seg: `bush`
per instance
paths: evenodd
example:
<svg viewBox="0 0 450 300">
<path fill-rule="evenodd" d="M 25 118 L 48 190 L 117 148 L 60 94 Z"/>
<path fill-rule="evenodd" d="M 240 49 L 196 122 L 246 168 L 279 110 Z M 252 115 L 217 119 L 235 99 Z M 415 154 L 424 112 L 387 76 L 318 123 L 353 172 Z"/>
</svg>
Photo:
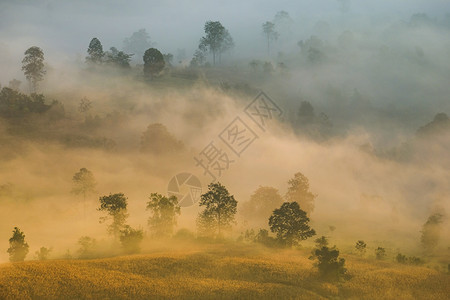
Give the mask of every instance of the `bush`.
<svg viewBox="0 0 450 300">
<path fill-rule="evenodd" d="M 339 251 L 334 247 L 330 249 L 326 246 L 313 250 L 313 257 L 319 261 L 315 264 L 318 268 L 320 276 L 325 279 L 330 280 L 338 280 L 345 277 L 347 269 L 344 267 L 345 263 L 345 259 L 339 257 Z"/>
<path fill-rule="evenodd" d="M 381 260 L 385 258 L 386 257 L 386 253 L 385 248 L 379 247 L 375 250 L 376 259 Z"/>
<path fill-rule="evenodd" d="M 126 225 L 123 230 L 120 231 L 120 241 L 125 252 L 125 253 L 130 254 L 139 253 L 140 251 L 140 245 L 143 239 L 143 230 L 141 229 L 134 229 L 128 225 Z"/>
<path fill-rule="evenodd" d="M 36 258 L 39 260 L 47 260 L 49 255 L 52 250 L 45 247 L 41 247 L 40 250 L 35 252 Z"/>
</svg>

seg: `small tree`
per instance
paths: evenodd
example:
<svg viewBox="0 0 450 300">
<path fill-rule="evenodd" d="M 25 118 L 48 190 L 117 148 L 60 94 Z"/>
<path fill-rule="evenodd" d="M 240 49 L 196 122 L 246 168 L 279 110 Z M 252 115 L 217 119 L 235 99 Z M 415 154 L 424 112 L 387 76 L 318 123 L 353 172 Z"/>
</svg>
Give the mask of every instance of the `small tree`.
<svg viewBox="0 0 450 300">
<path fill-rule="evenodd" d="M 41 48 L 34 46 L 26 50 L 24 59 L 22 61 L 22 69 L 27 79 L 30 83 L 33 92 L 37 92 L 38 82 L 43 80 L 43 76 L 44 76 L 46 72 L 44 69 L 44 54 Z"/>
<path fill-rule="evenodd" d="M 103 211 L 107 213 L 107 216 L 100 218 L 100 223 L 105 222 L 108 218 L 112 219 L 112 223 L 108 227 L 108 232 L 113 235 L 116 239 L 119 237 L 120 231 L 124 226 L 128 216 L 127 209 L 127 199 L 122 192 L 115 194 L 111 194 L 108 196 L 103 196 L 99 198 L 100 204 L 99 211 Z"/>
<path fill-rule="evenodd" d="M 314 201 L 317 195 L 312 194 L 309 190 L 309 182 L 308 178 L 304 175 L 299 172 L 294 175 L 294 177 L 288 181 L 288 190 L 285 196 L 286 200 L 290 202 L 297 202 L 304 211 L 309 215 L 314 209 Z"/>
<path fill-rule="evenodd" d="M 52 250 L 52 249 L 47 248 L 45 247 L 41 247 L 38 252 L 37 250 L 35 253 L 36 257 L 39 260 L 47 260 L 49 255 Z"/>
<path fill-rule="evenodd" d="M 364 241 L 360 240 L 358 240 L 355 246 L 357 253 L 361 256 L 363 256 L 365 254 L 366 250 L 366 243 Z"/>
<path fill-rule="evenodd" d="M 72 193 L 76 195 L 81 195 L 83 196 L 83 200 L 84 212 L 85 214 L 86 208 L 86 198 L 87 194 L 91 193 L 95 193 L 95 189 L 96 185 L 97 184 L 92 172 L 85 168 L 81 168 L 79 172 L 75 173 L 72 179 L 73 183 Z"/>
<path fill-rule="evenodd" d="M 207 21 L 205 24 L 204 29 L 206 36 L 202 37 L 199 45 L 199 49 L 208 49 L 212 53 L 213 57 L 213 64 L 216 65 L 216 57 L 222 53 L 230 49 L 234 46 L 233 40 L 227 29 L 218 21 L 212 22 L 214 21 Z"/>
<path fill-rule="evenodd" d="M 314 250 L 313 255 L 317 260 L 316 266 L 318 267 L 319 273 L 322 278 L 330 280 L 337 280 L 345 276 L 346 272 L 346 268 L 344 267 L 345 263 L 345 259 L 339 257 L 339 251 L 334 247 L 330 249 L 326 246 L 324 246 Z"/>
<path fill-rule="evenodd" d="M 105 54 L 103 51 L 103 47 L 101 43 L 98 38 L 93 38 L 90 43 L 87 51 L 89 55 L 86 58 L 86 62 L 94 64 L 98 64 L 102 63 Z"/>
<path fill-rule="evenodd" d="M 150 78 L 152 78 L 164 69 L 165 63 L 164 58 L 161 52 L 155 48 L 151 48 L 147 50 L 146 50 L 143 57 L 144 63 L 144 75 Z"/>
<path fill-rule="evenodd" d="M 176 225 L 176 219 L 177 215 L 180 215 L 180 206 L 178 205 L 178 201 L 175 196 L 167 197 L 160 195 L 162 194 L 152 193 L 147 204 L 147 210 L 150 210 L 152 214 L 148 220 L 148 224 L 154 236 L 159 237 L 166 237 L 171 236 Z"/>
<path fill-rule="evenodd" d="M 386 253 L 385 248 L 379 247 L 375 249 L 375 253 L 376 257 L 377 260 L 381 260 L 385 258 L 386 257 Z"/>
<path fill-rule="evenodd" d="M 231 228 L 232 224 L 235 223 L 235 215 L 237 211 L 237 202 L 234 197 L 234 196 L 229 193 L 225 186 L 224 186 L 219 182 L 215 183 L 208 184 L 208 192 L 202 195 L 198 206 L 205 206 L 204 210 L 198 215 L 197 222 L 198 229 L 201 234 L 210 234 L 215 235 L 217 230 L 218 235 L 221 236 L 223 230 L 227 230 Z"/>
<path fill-rule="evenodd" d="M 20 231 L 19 227 L 14 227 L 13 234 L 9 241 L 10 246 L 7 251 L 9 254 L 9 258 L 11 262 L 23 261 L 28 253 L 29 251 L 29 246 L 25 241 L 25 237 L 24 233 Z"/>
<path fill-rule="evenodd" d="M 277 40 L 279 35 L 277 31 L 275 29 L 275 24 L 271 22 L 267 21 L 262 25 L 264 37 L 265 35 L 267 42 L 267 50 L 269 56 L 270 54 L 270 42 L 273 41 Z"/>
<path fill-rule="evenodd" d="M 143 230 L 141 229 L 134 229 L 128 225 L 126 225 L 120 232 L 120 241 L 125 252 L 125 253 L 130 254 L 139 253 L 140 251 L 140 245 L 143 239 Z"/>
<path fill-rule="evenodd" d="M 297 244 L 299 241 L 304 240 L 315 235 L 314 229 L 311 229 L 308 224 L 310 220 L 307 216 L 306 212 L 301 209 L 297 202 L 285 202 L 279 209 L 275 209 L 269 219 L 270 230 L 276 234 L 278 240 L 281 245 L 290 246 Z"/>
</svg>

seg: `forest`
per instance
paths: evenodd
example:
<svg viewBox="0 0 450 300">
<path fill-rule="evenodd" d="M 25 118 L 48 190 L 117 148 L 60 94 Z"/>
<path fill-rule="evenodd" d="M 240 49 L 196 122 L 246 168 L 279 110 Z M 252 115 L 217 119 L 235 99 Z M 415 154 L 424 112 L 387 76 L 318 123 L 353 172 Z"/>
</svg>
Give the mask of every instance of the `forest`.
<svg viewBox="0 0 450 300">
<path fill-rule="evenodd" d="M 448 299 L 450 292 L 450 229 L 448 215 L 450 208 L 450 118 L 450 7 L 442 1 L 411 1 L 410 7 L 400 0 L 361 4 L 348 0 L 322 0 L 308 6 L 305 1 L 294 4 L 250 1 L 239 10 L 231 3 L 221 4 L 218 12 L 215 3 L 181 1 L 177 4 L 135 0 L 128 6 L 119 3 L 40 0 L 0 2 L 0 264 L 0 299 Z M 166 20 L 178 14 L 171 24 Z"/>
</svg>

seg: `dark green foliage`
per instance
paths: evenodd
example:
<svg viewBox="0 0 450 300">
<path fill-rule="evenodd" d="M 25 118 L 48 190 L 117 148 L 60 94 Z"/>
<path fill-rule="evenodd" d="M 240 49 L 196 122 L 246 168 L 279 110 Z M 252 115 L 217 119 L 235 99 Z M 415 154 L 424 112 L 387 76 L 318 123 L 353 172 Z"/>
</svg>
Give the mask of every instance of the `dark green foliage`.
<svg viewBox="0 0 450 300">
<path fill-rule="evenodd" d="M 217 235 L 220 237 L 224 230 L 229 230 L 235 221 L 235 215 L 237 211 L 237 202 L 234 197 L 234 196 L 229 193 L 225 186 L 224 186 L 218 182 L 216 183 L 212 183 L 208 185 L 208 192 L 202 194 L 198 205 L 205 208 L 199 214 L 197 220 L 197 224 L 200 235 L 213 236 Z"/>
<path fill-rule="evenodd" d="M 40 94 L 32 94 L 29 96 L 16 91 L 10 88 L 4 87 L 0 92 L 0 117 L 7 118 L 21 118 L 33 113 L 41 114 L 48 111 L 52 106 L 57 104 L 55 103 L 49 105 L 45 104 L 45 97 Z"/>
<path fill-rule="evenodd" d="M 35 252 L 36 258 L 39 260 L 47 260 L 50 253 L 51 253 L 52 249 L 46 248 L 47 247 L 42 247 L 39 249 L 40 250 Z"/>
<path fill-rule="evenodd" d="M 175 196 L 167 197 L 160 195 L 162 194 L 152 193 L 147 204 L 147 210 L 150 210 L 152 214 L 148 220 L 148 224 L 152 233 L 152 235 L 159 238 L 163 237 L 167 237 L 171 236 L 176 225 L 176 219 L 177 215 L 180 215 L 180 206 L 178 205 L 178 201 Z"/>
<path fill-rule="evenodd" d="M 327 280 L 337 280 L 345 277 L 346 273 L 345 263 L 345 259 L 339 257 L 339 251 L 335 247 L 331 248 L 324 246 L 313 251 L 313 255 L 317 260 L 316 266 L 318 267 L 319 273 L 321 277 Z"/>
<path fill-rule="evenodd" d="M 125 224 L 126 220 L 128 216 L 127 209 L 127 199 L 122 192 L 115 194 L 111 194 L 108 196 L 103 196 L 99 198 L 100 206 L 97 210 L 106 212 L 108 216 L 100 218 L 100 222 L 104 222 L 106 219 L 111 218 L 112 222 L 108 227 L 108 232 L 118 239 L 121 228 L 122 229 Z"/>
<path fill-rule="evenodd" d="M 290 247 L 290 246 L 298 244 L 299 241 L 304 240 L 315 235 L 315 231 L 308 226 L 310 220 L 307 216 L 306 212 L 302 210 L 297 202 L 285 202 L 279 209 L 275 209 L 269 219 L 270 230 L 276 234 L 278 242 L 282 245 Z"/>
<path fill-rule="evenodd" d="M 364 241 L 360 240 L 356 243 L 355 247 L 359 255 L 362 256 L 365 254 L 366 250 L 366 243 Z"/>
<path fill-rule="evenodd" d="M 317 248 L 321 249 L 323 247 L 327 247 L 329 243 L 328 239 L 324 236 L 321 236 L 321 237 L 314 240 L 315 243 Z"/>
<path fill-rule="evenodd" d="M 258 243 L 260 243 L 268 247 L 273 247 L 277 245 L 277 239 L 276 241 L 273 237 L 269 236 L 269 231 L 265 229 L 260 229 L 258 233 L 256 235 L 254 241 Z"/>
<path fill-rule="evenodd" d="M 97 248 L 97 243 L 95 239 L 88 236 L 82 236 L 78 241 L 78 243 L 80 247 L 77 252 L 78 252 L 78 257 L 81 259 L 86 259 L 93 258 L 96 256 Z M 67 253 L 70 255 L 70 252 Z"/>
<path fill-rule="evenodd" d="M 213 55 L 213 64 L 216 65 L 216 57 L 222 53 L 232 48 L 234 44 L 233 40 L 227 29 L 218 21 L 207 21 L 205 24 L 204 29 L 206 36 L 202 37 L 200 41 L 199 48 L 201 50 L 209 50 Z"/>
<path fill-rule="evenodd" d="M 302 210 L 304 210 L 308 214 L 312 212 L 314 208 L 314 201 L 317 195 L 312 194 L 309 190 L 309 182 L 308 178 L 304 175 L 299 172 L 295 174 L 293 178 L 288 181 L 288 190 L 285 196 L 285 199 L 290 202 L 297 202 Z"/>
<path fill-rule="evenodd" d="M 396 261 L 401 264 L 420 265 L 422 265 L 424 262 L 421 258 L 413 256 L 409 257 L 400 253 L 398 253 L 396 257 Z"/>
<path fill-rule="evenodd" d="M 122 51 L 118 51 L 115 47 L 111 47 L 109 51 L 105 52 L 104 59 L 105 63 L 109 64 L 109 65 L 121 68 L 126 69 L 130 68 L 130 64 L 131 58 L 134 55 L 125 53 Z"/>
<path fill-rule="evenodd" d="M 381 260 L 385 258 L 386 256 L 386 252 L 385 248 L 379 247 L 375 250 L 376 259 Z"/>
<path fill-rule="evenodd" d="M 20 231 L 19 227 L 14 227 L 13 234 L 11 238 L 9 240 L 9 244 L 10 246 L 7 251 L 9 255 L 9 258 L 11 262 L 23 261 L 28 253 L 29 251 L 29 246 L 25 241 L 25 237 L 24 233 Z"/>
<path fill-rule="evenodd" d="M 38 82 L 42 80 L 45 74 L 44 65 L 44 54 L 41 48 L 34 46 L 26 50 L 24 59 L 22 61 L 22 69 L 27 79 L 30 83 L 34 92 L 38 91 L 37 90 Z"/>
<path fill-rule="evenodd" d="M 164 125 L 159 123 L 155 123 L 148 126 L 146 131 L 142 133 L 141 140 L 141 145 L 140 149 L 142 152 L 151 153 L 159 155 L 177 152 L 183 149 L 183 144 L 174 137 L 167 129 Z"/>
<path fill-rule="evenodd" d="M 125 252 L 125 253 L 130 254 L 139 253 L 141 249 L 140 250 L 140 245 L 143 239 L 143 230 L 141 229 L 134 229 L 127 225 L 121 230 L 120 231 L 120 241 Z"/>
<path fill-rule="evenodd" d="M 89 56 L 86 57 L 86 62 L 94 64 L 98 64 L 102 63 L 105 54 L 103 51 L 103 47 L 101 43 L 98 38 L 93 38 L 90 43 L 87 51 L 89 55 Z"/>
<path fill-rule="evenodd" d="M 143 57 L 144 63 L 144 75 L 150 78 L 152 78 L 163 70 L 165 63 L 164 58 L 161 52 L 155 48 L 151 48 L 147 50 L 146 50 Z"/>
</svg>

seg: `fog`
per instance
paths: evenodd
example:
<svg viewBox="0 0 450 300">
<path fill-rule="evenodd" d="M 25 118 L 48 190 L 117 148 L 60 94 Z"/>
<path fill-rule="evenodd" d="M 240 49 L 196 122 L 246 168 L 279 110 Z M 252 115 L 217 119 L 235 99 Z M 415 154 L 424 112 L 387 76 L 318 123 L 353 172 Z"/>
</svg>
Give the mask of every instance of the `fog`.
<svg viewBox="0 0 450 300">
<path fill-rule="evenodd" d="M 27 134 L 13 131 L 15 127 L 0 117 L 0 185 L 5 192 L 0 189 L 0 261 L 7 261 L 8 240 L 15 225 L 24 231 L 30 247 L 29 259 L 40 246 L 54 247 L 54 257 L 62 256 L 68 249 L 75 254 L 78 237 L 89 235 L 101 240 L 109 240 L 104 224 L 99 224 L 98 196 L 123 192 L 129 200 L 129 224 L 147 230 L 148 213 L 144 209 L 151 192 L 166 194 L 170 178 L 180 172 L 189 172 L 199 176 L 205 192 L 210 181 L 193 159 L 211 141 L 219 141 L 218 135 L 238 116 L 247 121 L 244 109 L 262 89 L 283 111 L 283 116 L 271 122 L 266 132 L 253 125 L 258 138 L 224 172 L 220 180 L 239 203 L 234 239 L 248 226 L 267 227 L 267 219 L 248 225 L 239 208 L 259 186 L 273 186 L 283 195 L 287 192 L 287 182 L 298 171 L 309 178 L 311 192 L 318 195 L 311 217 L 312 225 L 320 235 L 326 235 L 345 248 L 351 248 L 357 239 L 363 239 L 373 247 L 382 245 L 393 251 L 420 253 L 421 228 L 431 214 L 450 212 L 450 155 L 450 121 L 432 122 L 438 113 L 450 114 L 450 6 L 447 1 L 256 1 L 237 2 L 185 1 L 4 1 L 0 3 L 0 85 L 5 88 L 13 78 L 21 81 L 20 91 L 29 94 L 29 87 L 21 69 L 24 51 L 32 46 L 40 46 L 44 52 L 47 72 L 39 90 L 49 102 L 56 99 L 64 106 L 65 118 L 55 121 L 36 121 L 38 131 Z M 145 28 L 153 45 L 163 53 L 171 53 L 175 56 L 172 69 L 152 81 L 142 79 L 142 58 L 134 57 L 130 73 L 117 72 L 112 69 L 89 70 L 85 62 L 89 41 L 97 36 L 106 52 L 111 46 L 123 50 L 123 40 L 141 28 Z M 204 24 L 209 20 L 219 20 L 232 36 L 235 46 L 218 65 L 201 68 L 196 78 L 182 81 L 171 75 L 185 72 L 202 36 Z M 185 147 L 173 153 L 153 154 L 140 151 L 141 137 L 147 126 L 154 123 L 162 123 Z M 78 196 L 71 195 L 72 177 L 83 166 L 92 171 L 98 183 L 96 194 L 88 196 L 87 213 Z M 261 27 L 264 22 L 273 20 L 279 10 L 290 14 L 289 28 L 279 28 L 280 36 L 269 53 Z M 70 134 L 102 137 L 115 142 L 113 148 L 79 146 L 65 142 Z M 195 219 L 201 208 L 195 205 L 182 208 L 177 227 L 195 231 Z M 450 247 L 450 225 L 445 217 L 438 249 L 442 251 Z M 315 108 L 307 124 L 297 114 L 304 100 Z M 84 96 L 92 102 L 92 108 L 87 115 L 78 111 L 79 102 Z M 84 127 L 88 116 L 100 118 L 97 128 Z M 263 62 L 271 62 L 275 70 L 269 74 L 263 71 Z M 319 54 L 315 56 L 300 46 L 312 44 Z M 181 64 L 177 56 L 178 49 L 185 49 L 186 56 Z M 253 59 L 261 62 L 254 71 L 249 65 Z M 426 14 L 426 18 L 411 18 L 416 14 Z M 329 124 L 322 120 L 321 113 L 327 116 Z"/>
</svg>

